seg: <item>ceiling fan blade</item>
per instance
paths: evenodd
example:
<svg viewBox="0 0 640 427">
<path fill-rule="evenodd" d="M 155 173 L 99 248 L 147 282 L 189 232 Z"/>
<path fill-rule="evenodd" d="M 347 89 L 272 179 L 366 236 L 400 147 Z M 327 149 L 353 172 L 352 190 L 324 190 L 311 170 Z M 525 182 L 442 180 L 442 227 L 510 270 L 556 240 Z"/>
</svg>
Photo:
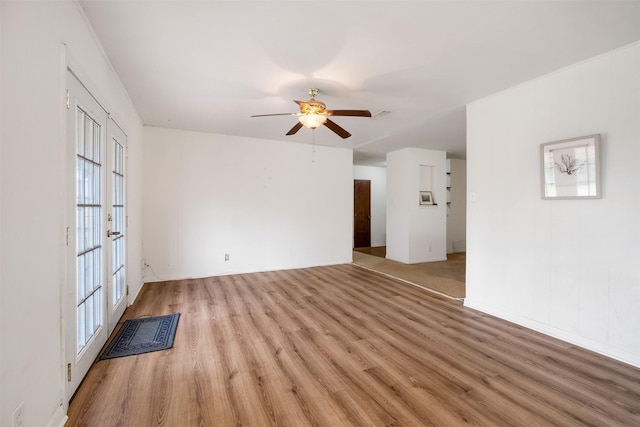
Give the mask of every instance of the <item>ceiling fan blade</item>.
<svg viewBox="0 0 640 427">
<path fill-rule="evenodd" d="M 333 116 L 346 116 L 367 117 L 371 117 L 372 115 L 370 111 L 366 110 L 326 110 L 327 114 Z"/>
<path fill-rule="evenodd" d="M 323 124 L 326 126 L 341 137 L 341 138 L 345 139 L 351 136 L 351 134 L 331 120 L 327 119 L 325 123 Z"/>
<path fill-rule="evenodd" d="M 292 115 L 296 115 L 299 113 L 278 113 L 274 114 L 253 115 L 249 117 L 259 117 L 276 116 Z"/>
<path fill-rule="evenodd" d="M 288 135 L 293 135 L 299 131 L 303 126 L 302 123 L 298 122 L 285 134 Z"/>
</svg>

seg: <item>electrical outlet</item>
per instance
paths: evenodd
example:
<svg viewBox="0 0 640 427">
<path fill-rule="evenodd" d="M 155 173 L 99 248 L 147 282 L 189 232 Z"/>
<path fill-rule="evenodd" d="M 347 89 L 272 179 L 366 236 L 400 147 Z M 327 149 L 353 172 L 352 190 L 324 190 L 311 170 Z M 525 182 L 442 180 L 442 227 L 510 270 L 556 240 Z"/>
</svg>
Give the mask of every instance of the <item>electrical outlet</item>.
<svg viewBox="0 0 640 427">
<path fill-rule="evenodd" d="M 229 254 L 225 254 L 225 258 L 224 259 L 225 261 L 229 261 L 230 257 L 229 258 Z"/>
<path fill-rule="evenodd" d="M 13 427 L 24 427 L 24 417 L 23 406 L 23 402 L 20 402 L 18 406 L 16 408 L 13 413 Z"/>
</svg>

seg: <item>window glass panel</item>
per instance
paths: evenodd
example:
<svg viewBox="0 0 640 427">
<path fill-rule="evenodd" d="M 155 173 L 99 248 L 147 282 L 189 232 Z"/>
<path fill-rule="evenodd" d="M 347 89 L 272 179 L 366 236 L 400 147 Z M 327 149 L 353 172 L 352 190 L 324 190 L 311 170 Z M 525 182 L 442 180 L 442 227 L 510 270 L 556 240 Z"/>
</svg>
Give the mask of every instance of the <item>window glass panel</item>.
<svg viewBox="0 0 640 427">
<path fill-rule="evenodd" d="M 94 128 L 93 143 L 94 141 L 94 157 L 91 159 L 93 160 L 97 163 L 101 163 L 100 137 L 100 130 L 97 125 Z"/>
<path fill-rule="evenodd" d="M 84 247 L 86 251 L 93 247 L 93 221 L 92 208 L 88 207 L 84 209 L 85 216 L 84 214 L 84 226 L 82 231 L 84 239 Z"/>
<path fill-rule="evenodd" d="M 76 215 L 77 285 L 77 348 L 79 352 L 83 349 L 102 323 L 101 297 L 102 287 L 102 252 L 101 248 L 102 244 L 101 169 L 100 161 L 101 155 L 101 126 L 92 120 L 86 113 L 79 109 L 77 113 L 76 145 L 77 151 L 76 180 Z"/>
<path fill-rule="evenodd" d="M 121 207 L 115 207 L 113 210 L 114 230 L 118 231 L 122 233 L 123 229 L 122 228 L 123 219 L 122 221 L 123 212 L 123 208 Z"/>
<path fill-rule="evenodd" d="M 90 117 L 85 115 L 85 130 L 84 134 L 85 148 L 85 152 L 84 157 L 88 159 L 93 159 L 93 122 Z"/>
<path fill-rule="evenodd" d="M 115 288 L 113 305 L 114 305 L 120 300 L 124 293 L 124 269 L 121 269 L 116 272 L 115 277 L 114 275 L 116 285 Z"/>
<path fill-rule="evenodd" d="M 101 262 L 101 250 L 102 249 L 98 248 L 93 252 L 94 254 L 94 273 L 93 288 L 95 289 L 101 285 L 101 273 L 102 269 Z"/>
<path fill-rule="evenodd" d="M 93 289 L 94 283 L 93 277 L 94 265 L 94 257 L 92 251 L 83 256 L 85 259 L 85 269 L 84 273 L 85 277 L 85 291 L 83 297 L 83 299 L 90 295 Z"/>
<path fill-rule="evenodd" d="M 83 162 L 78 159 L 76 166 L 76 203 L 84 203 L 84 181 L 85 179 Z"/>
<path fill-rule="evenodd" d="M 93 196 L 93 169 L 90 163 L 86 160 L 82 160 L 84 168 L 84 185 L 83 198 L 81 199 L 81 203 L 86 204 L 90 204 Z"/>
<path fill-rule="evenodd" d="M 85 344 L 88 342 L 94 329 L 94 306 L 93 302 L 94 298 L 93 294 L 89 296 L 84 305 L 85 307 L 85 337 L 84 335 Z"/>
<path fill-rule="evenodd" d="M 102 224 L 101 226 L 102 219 L 101 214 L 102 216 L 102 209 L 99 207 L 95 207 L 93 208 L 94 212 L 94 216 L 96 224 L 95 223 L 94 230 L 94 246 L 97 246 L 101 244 L 101 242 Z"/>
<path fill-rule="evenodd" d="M 81 109 L 77 109 L 76 120 L 77 125 L 76 134 L 76 151 L 79 156 L 84 156 L 85 152 L 84 143 L 85 145 L 85 114 Z"/>
<path fill-rule="evenodd" d="M 78 265 L 77 268 L 78 273 L 77 276 L 77 302 L 79 303 L 86 296 L 85 289 L 85 273 L 84 275 L 85 267 L 85 256 L 80 256 L 77 260 Z"/>
<path fill-rule="evenodd" d="M 86 323 L 85 318 L 85 309 L 84 305 L 80 305 L 77 310 L 77 341 L 78 343 L 77 348 L 77 352 L 80 352 L 86 343 L 85 336 L 85 327 Z"/>
<path fill-rule="evenodd" d="M 94 193 L 93 204 L 100 204 L 101 202 L 102 193 L 101 188 L 101 180 L 98 179 L 94 181 Z M 94 165 L 94 176 L 100 175 L 101 171 L 101 167 L 98 165 Z"/>
<path fill-rule="evenodd" d="M 112 185 L 113 183 L 112 200 L 112 230 L 121 233 L 114 238 L 112 246 L 112 268 L 113 270 L 112 283 L 113 288 L 111 302 L 112 306 L 115 306 L 125 294 L 125 270 L 124 265 L 125 253 L 125 220 L 124 197 L 124 148 L 114 137 L 112 140 L 114 157 L 113 162 Z"/>
<path fill-rule="evenodd" d="M 94 327 L 92 331 L 92 334 L 97 330 L 101 323 L 101 309 L 100 311 L 101 303 L 101 290 L 97 290 L 95 294 L 94 295 L 94 318 L 93 323 Z"/>
<path fill-rule="evenodd" d="M 84 224 L 84 208 L 79 205 L 76 209 L 77 214 L 76 215 L 76 245 L 77 253 L 81 253 L 84 249 L 84 242 L 83 238 L 84 234 L 83 232 Z"/>
</svg>

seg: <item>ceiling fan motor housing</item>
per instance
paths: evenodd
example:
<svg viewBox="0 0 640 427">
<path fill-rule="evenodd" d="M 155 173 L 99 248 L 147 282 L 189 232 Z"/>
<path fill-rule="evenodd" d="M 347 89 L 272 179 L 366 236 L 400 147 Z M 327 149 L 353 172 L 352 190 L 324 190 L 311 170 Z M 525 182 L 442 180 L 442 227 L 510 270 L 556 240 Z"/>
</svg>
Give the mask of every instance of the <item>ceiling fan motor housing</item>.
<svg viewBox="0 0 640 427">
<path fill-rule="evenodd" d="M 301 104 L 300 113 L 303 114 L 323 114 L 326 109 L 326 104 L 320 101 L 314 100 L 316 99 L 312 99 L 308 101 Z"/>
</svg>

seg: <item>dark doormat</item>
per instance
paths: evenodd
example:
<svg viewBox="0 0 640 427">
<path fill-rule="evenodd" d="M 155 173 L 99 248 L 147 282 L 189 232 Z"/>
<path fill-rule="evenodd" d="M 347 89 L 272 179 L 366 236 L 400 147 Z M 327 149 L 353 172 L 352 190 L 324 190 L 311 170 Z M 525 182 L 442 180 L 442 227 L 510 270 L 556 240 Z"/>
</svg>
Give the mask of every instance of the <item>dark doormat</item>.
<svg viewBox="0 0 640 427">
<path fill-rule="evenodd" d="M 168 315 L 143 318 L 125 321 L 115 337 L 100 357 L 100 360 L 140 354 L 168 349 L 172 348 L 180 315 L 180 312 Z"/>
</svg>

